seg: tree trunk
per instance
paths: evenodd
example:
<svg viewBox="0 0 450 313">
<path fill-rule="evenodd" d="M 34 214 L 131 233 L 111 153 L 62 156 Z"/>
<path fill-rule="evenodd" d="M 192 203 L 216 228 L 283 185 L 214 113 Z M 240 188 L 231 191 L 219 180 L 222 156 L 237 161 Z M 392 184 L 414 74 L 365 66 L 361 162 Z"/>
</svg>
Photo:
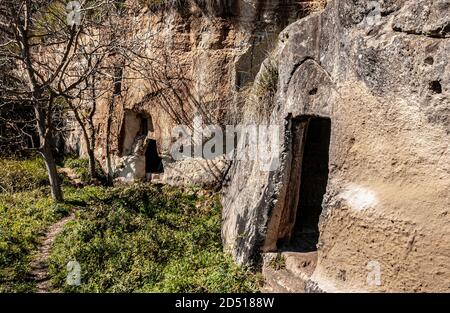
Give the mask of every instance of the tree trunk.
<svg viewBox="0 0 450 313">
<path fill-rule="evenodd" d="M 91 179 L 97 179 L 96 162 L 94 151 L 91 146 L 87 148 L 89 163 L 89 172 Z"/>
<path fill-rule="evenodd" d="M 50 183 L 51 191 L 52 196 L 55 201 L 60 202 L 64 201 L 62 191 L 57 171 L 56 163 L 50 146 L 46 144 L 41 151 L 41 155 L 43 156 L 46 166 Z"/>
<path fill-rule="evenodd" d="M 51 109 L 44 110 L 39 106 L 39 102 L 34 105 L 36 120 L 36 126 L 38 131 L 40 143 L 39 151 L 44 159 L 46 166 L 50 184 L 52 197 L 55 201 L 59 202 L 63 202 L 63 194 L 61 188 L 60 182 L 58 176 L 56 164 L 55 160 L 51 146 L 53 136 L 52 135 L 52 126 L 50 121 L 51 119 Z M 49 108 L 51 108 L 51 104 L 53 100 L 52 96 L 49 101 Z"/>
<path fill-rule="evenodd" d="M 110 139 L 110 135 L 112 123 L 113 108 L 114 108 L 115 101 L 115 97 L 114 94 L 109 104 L 108 115 L 107 123 L 106 128 L 106 159 L 107 175 L 107 179 L 108 185 L 113 185 L 113 178 L 112 159 L 111 154 Z"/>
<path fill-rule="evenodd" d="M 96 179 L 97 179 L 96 162 L 94 150 L 95 144 L 94 137 L 94 130 L 92 130 L 92 138 L 90 138 L 86 128 L 83 122 L 79 116 L 78 112 L 74 109 L 75 115 L 80 127 L 81 127 L 87 151 L 89 163 L 89 172 L 90 178 L 91 180 Z"/>
</svg>

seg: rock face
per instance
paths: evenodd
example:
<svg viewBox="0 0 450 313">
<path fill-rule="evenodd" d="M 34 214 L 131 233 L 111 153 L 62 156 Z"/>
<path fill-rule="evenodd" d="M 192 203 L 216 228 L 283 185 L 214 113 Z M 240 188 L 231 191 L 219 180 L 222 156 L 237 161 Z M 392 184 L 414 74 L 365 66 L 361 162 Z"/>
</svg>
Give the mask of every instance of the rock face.
<svg viewBox="0 0 450 313">
<path fill-rule="evenodd" d="M 126 36 L 141 38 L 145 45 L 143 54 L 155 60 L 155 66 L 142 77 L 137 78 L 135 59 L 131 59 L 119 67 L 113 95 L 107 94 L 96 115 L 97 155 L 103 166 L 108 167 L 107 145 L 111 153 L 110 167 L 116 178 L 127 181 L 151 177 L 165 183 L 213 185 L 217 180 L 226 179 L 223 194 L 223 239 L 226 247 L 240 264 L 262 263 L 262 254 L 281 252 L 289 256 L 288 267 L 280 279 L 290 282 L 288 271 L 297 272 L 296 259 L 304 260 L 301 250 L 313 254 L 314 262 L 308 262 L 307 282 L 292 283 L 308 291 L 450 291 L 450 157 L 449 153 L 450 117 L 450 0 L 390 0 L 376 1 L 354 0 L 329 0 L 325 11 L 309 15 L 298 1 L 239 0 L 235 1 L 193 1 L 181 1 L 182 6 L 161 10 L 137 9 L 127 28 Z M 237 160 L 230 162 L 221 157 L 213 162 L 200 159 L 174 160 L 171 155 L 172 129 L 179 124 L 192 125 L 194 115 L 201 115 L 205 124 L 267 124 L 279 127 L 279 153 L 259 160 Z M 74 148 L 82 150 L 82 145 L 73 134 Z M 255 81 L 248 95 L 241 92 Z M 267 162 L 278 165 L 267 171 Z"/>
<path fill-rule="evenodd" d="M 390 1 L 332 0 L 323 12 L 308 16 L 288 26 L 280 35 L 274 56 L 279 79 L 269 123 L 281 125 L 280 166 L 274 171 L 262 172 L 257 161 L 235 161 L 229 171 L 227 185 L 223 193 L 223 239 L 239 263 L 260 262 L 261 252 L 279 251 L 283 239 L 292 235 L 297 223 L 302 223 L 302 215 L 296 215 L 299 192 L 312 180 L 302 179 L 301 165 L 307 130 L 313 118 L 320 117 L 331 122 L 327 183 L 320 217 L 317 265 L 308 283 L 317 291 L 450 291 L 450 151 L 450 0 Z"/>
<path fill-rule="evenodd" d="M 98 144 L 96 155 L 105 169 L 112 171 L 116 178 L 127 181 L 145 178 L 147 173 L 145 159 L 150 140 L 156 141 L 158 156 L 162 158 L 164 172 L 160 175 L 163 182 L 174 184 L 189 184 L 212 185 L 220 181 L 229 164 L 220 159 L 206 162 L 200 158 L 195 158 L 179 161 L 173 159 L 170 148 L 174 139 L 171 133 L 175 126 L 184 125 L 191 129 L 194 115 L 202 116 L 204 125 L 225 123 L 231 109 L 235 91 L 252 81 L 267 53 L 275 43 L 278 33 L 291 22 L 305 15 L 304 7 L 297 1 L 254 1 L 181 1 L 179 5 L 148 9 L 139 5 L 137 1 L 130 0 L 126 3 L 135 9 L 133 15 L 124 24 L 124 36 L 139 39 L 139 44 L 144 43 L 141 54 L 148 58 L 144 60 L 132 57 L 118 62 L 118 73 L 113 94 L 106 93 L 100 104 L 95 117 L 97 126 Z M 107 142 L 111 156 L 108 161 Z M 141 65 L 145 61 L 147 65 L 143 71 Z"/>
</svg>

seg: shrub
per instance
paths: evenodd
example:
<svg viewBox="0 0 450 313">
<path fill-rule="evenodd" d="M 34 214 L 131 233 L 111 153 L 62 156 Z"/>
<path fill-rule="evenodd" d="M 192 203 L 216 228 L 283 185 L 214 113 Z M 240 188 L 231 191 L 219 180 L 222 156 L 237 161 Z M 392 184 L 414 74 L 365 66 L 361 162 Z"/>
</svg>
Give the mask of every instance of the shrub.
<svg viewBox="0 0 450 313">
<path fill-rule="evenodd" d="M 163 271 L 163 279 L 157 283 L 155 287 L 149 289 L 149 291 L 174 292 L 251 292 L 256 290 L 256 284 L 260 277 L 249 270 L 238 266 L 233 262 L 230 256 L 225 254 L 218 250 L 204 251 L 191 255 L 185 256 L 179 259 L 175 259 L 167 264 Z M 142 288 L 145 292 L 147 286 Z"/>
<path fill-rule="evenodd" d="M 279 78 L 278 70 L 278 66 L 276 62 L 272 56 L 269 56 L 263 64 L 261 72 L 256 82 L 255 95 L 261 98 L 272 98 L 276 93 L 278 85 L 278 76 Z"/>
<path fill-rule="evenodd" d="M 0 159 L 0 192 L 14 192 L 29 191 L 44 186 L 48 185 L 48 178 L 44 162 L 41 158 L 33 158 L 35 159 L 23 160 Z"/>
</svg>

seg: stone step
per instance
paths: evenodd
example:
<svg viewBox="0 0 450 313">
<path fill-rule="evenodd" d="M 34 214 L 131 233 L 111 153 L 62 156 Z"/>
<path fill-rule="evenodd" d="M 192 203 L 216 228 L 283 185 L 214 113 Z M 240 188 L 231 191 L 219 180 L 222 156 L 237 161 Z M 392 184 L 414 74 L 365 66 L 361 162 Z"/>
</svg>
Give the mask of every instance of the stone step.
<svg viewBox="0 0 450 313">
<path fill-rule="evenodd" d="M 263 254 L 263 271 L 262 269 L 265 284 L 261 291 L 264 292 L 289 293 L 300 293 L 305 292 L 305 287 L 315 268 L 317 261 L 317 252 L 302 253 L 298 252 L 279 252 L 277 253 L 267 253 Z"/>
<path fill-rule="evenodd" d="M 305 288 L 305 282 L 301 279 L 294 276 L 288 271 L 285 269 L 281 269 L 277 270 L 271 267 L 265 267 L 263 270 L 263 274 L 265 281 L 265 285 L 262 290 L 263 292 L 280 293 L 300 293 L 304 292 Z"/>
<path fill-rule="evenodd" d="M 302 279 L 306 281 L 310 278 L 314 271 L 317 264 L 317 252 L 310 252 L 306 253 L 296 252 L 282 252 L 281 255 L 285 261 L 286 269 L 295 276 Z"/>
</svg>

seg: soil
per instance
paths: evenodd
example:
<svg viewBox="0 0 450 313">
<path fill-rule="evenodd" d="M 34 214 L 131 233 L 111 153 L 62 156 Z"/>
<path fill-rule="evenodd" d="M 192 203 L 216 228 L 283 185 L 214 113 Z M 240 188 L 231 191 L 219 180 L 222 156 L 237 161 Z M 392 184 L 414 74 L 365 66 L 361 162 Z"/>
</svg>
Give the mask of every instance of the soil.
<svg viewBox="0 0 450 313">
<path fill-rule="evenodd" d="M 36 282 L 36 293 L 46 293 L 51 290 L 51 286 L 50 279 L 48 273 L 48 261 L 51 251 L 53 243 L 56 237 L 62 230 L 65 224 L 75 218 L 73 213 L 66 217 L 65 217 L 49 227 L 46 232 L 44 239 L 41 246 L 38 249 L 35 256 L 30 264 L 31 272 L 32 279 Z"/>
</svg>

